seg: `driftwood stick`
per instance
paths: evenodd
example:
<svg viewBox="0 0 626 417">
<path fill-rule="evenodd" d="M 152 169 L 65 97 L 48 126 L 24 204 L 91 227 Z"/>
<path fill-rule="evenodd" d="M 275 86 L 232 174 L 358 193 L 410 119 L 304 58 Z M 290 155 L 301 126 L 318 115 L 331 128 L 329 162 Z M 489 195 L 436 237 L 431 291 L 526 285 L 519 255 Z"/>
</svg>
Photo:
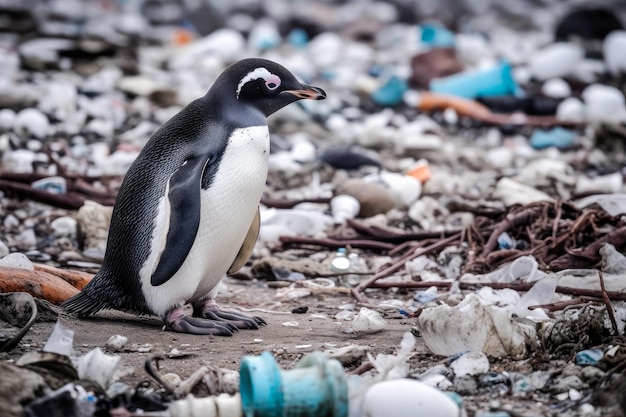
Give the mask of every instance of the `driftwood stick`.
<svg viewBox="0 0 626 417">
<path fill-rule="evenodd" d="M 392 265 L 379 271 L 373 276 L 367 280 L 362 282 L 351 290 L 353 295 L 359 302 L 367 302 L 366 298 L 363 296 L 362 291 L 371 286 L 379 279 L 390 275 L 402 268 L 406 263 L 407 261 L 432 252 L 438 250 L 442 249 L 459 239 L 461 234 L 459 233 L 423 248 L 418 248 L 414 251 L 410 252 L 402 257 Z"/>
<path fill-rule="evenodd" d="M 400 243 L 408 241 L 416 241 L 428 239 L 445 238 L 460 233 L 462 229 L 435 231 L 425 231 L 405 233 L 396 232 L 375 226 L 368 226 L 362 223 L 352 219 L 347 219 L 347 224 L 359 233 L 376 238 L 376 240 L 380 240 L 389 242 Z"/>
<path fill-rule="evenodd" d="M 262 198 L 260 202 L 263 205 L 269 208 L 289 209 L 301 203 L 317 203 L 324 204 L 330 202 L 331 198 L 327 197 L 322 197 L 318 198 L 307 198 L 296 200 L 281 200 L 265 198 Z"/>
<path fill-rule="evenodd" d="M 535 208 L 531 206 L 531 207 L 524 210 L 514 215 L 508 214 L 496 227 L 492 232 L 485 246 L 483 253 L 486 255 L 494 251 L 498 245 L 497 241 L 499 236 L 512 228 L 528 222 L 533 214 L 535 214 Z"/>
<path fill-rule="evenodd" d="M 613 334 L 618 335 L 619 333 L 615 316 L 613 307 L 609 296 L 605 288 L 605 284 L 603 276 L 602 270 L 598 270 L 598 274 L 601 288 L 601 297 L 603 301 L 606 306 L 607 312 L 612 326 Z"/>
<path fill-rule="evenodd" d="M 581 298 L 576 298 L 574 299 L 568 300 L 554 303 L 550 303 L 541 305 L 535 305 L 527 307 L 529 310 L 538 309 L 544 309 L 550 312 L 559 311 L 564 309 L 567 307 L 579 305 L 584 304 L 588 302 L 588 300 Z"/>
<path fill-rule="evenodd" d="M 32 186 L 16 182 L 0 179 L 0 190 L 14 193 L 24 198 L 29 198 L 35 201 L 47 204 L 55 207 L 74 210 L 79 208 L 83 205 L 86 198 L 84 196 L 77 194 L 56 194 L 34 188 Z"/>
<path fill-rule="evenodd" d="M 373 240 L 357 239 L 352 239 L 342 240 L 326 238 L 314 238 L 294 236 L 280 236 L 279 240 L 284 243 L 322 246 L 330 248 L 339 248 L 349 246 L 356 248 L 381 250 L 385 251 L 393 249 L 395 245 L 388 243 Z"/>
<path fill-rule="evenodd" d="M 379 283 L 373 282 L 367 287 L 378 288 L 427 288 L 433 286 L 440 288 L 448 288 L 452 285 L 452 281 L 411 281 L 407 282 L 389 282 Z M 471 282 L 463 281 L 458 284 L 461 289 L 472 289 L 478 287 L 489 287 L 495 289 L 512 289 L 518 291 L 529 291 L 536 282 L 518 282 L 508 283 L 486 282 Z M 592 297 L 596 299 L 603 299 L 602 290 L 595 290 L 580 288 L 557 286 L 555 292 L 580 297 Z M 626 293 L 605 291 L 607 296 L 614 300 L 626 301 Z"/>
</svg>

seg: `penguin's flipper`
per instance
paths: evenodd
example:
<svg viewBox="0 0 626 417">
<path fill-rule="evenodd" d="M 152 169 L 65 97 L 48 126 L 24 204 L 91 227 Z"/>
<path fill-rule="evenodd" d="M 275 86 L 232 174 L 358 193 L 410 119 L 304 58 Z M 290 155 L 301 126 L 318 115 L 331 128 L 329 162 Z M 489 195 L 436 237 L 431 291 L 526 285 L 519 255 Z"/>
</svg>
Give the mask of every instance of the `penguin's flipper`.
<svg viewBox="0 0 626 417">
<path fill-rule="evenodd" d="M 178 271 L 187 257 L 195 239 L 200 222 L 201 208 L 201 195 L 200 197 L 202 179 L 205 168 L 210 159 L 202 155 L 185 161 L 171 176 L 168 184 L 169 218 L 169 226 L 166 241 L 157 266 L 151 277 L 151 285 L 156 286 L 164 284 Z"/>
<path fill-rule="evenodd" d="M 255 216 L 249 229 L 242 245 L 236 257 L 228 271 L 229 275 L 230 274 L 237 272 L 240 268 L 244 266 L 250 257 L 254 248 L 260 229 L 260 211 L 258 208 Z"/>
</svg>

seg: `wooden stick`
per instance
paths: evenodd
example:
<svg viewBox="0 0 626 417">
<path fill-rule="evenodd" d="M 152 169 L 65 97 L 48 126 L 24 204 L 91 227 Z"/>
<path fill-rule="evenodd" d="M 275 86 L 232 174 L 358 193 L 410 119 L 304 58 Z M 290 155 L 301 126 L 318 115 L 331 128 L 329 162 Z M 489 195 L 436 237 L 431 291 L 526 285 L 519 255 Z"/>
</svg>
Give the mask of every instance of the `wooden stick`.
<svg viewBox="0 0 626 417">
<path fill-rule="evenodd" d="M 601 288 L 601 297 L 606 306 L 607 311 L 612 327 L 614 336 L 619 334 L 619 333 L 615 316 L 613 307 L 609 296 L 605 288 L 605 285 L 602 270 L 598 270 L 598 274 Z"/>
<path fill-rule="evenodd" d="M 355 248 L 385 250 L 384 251 L 394 249 L 395 245 L 388 243 L 373 240 L 357 239 L 340 240 L 327 238 L 314 238 L 294 236 L 280 236 L 279 240 L 284 243 L 314 245 L 322 246 L 332 248 L 338 248 L 345 247 L 348 245 Z"/>
<path fill-rule="evenodd" d="M 461 234 L 457 232 L 457 234 L 449 237 L 426 247 L 422 248 L 417 248 L 416 250 L 405 255 L 389 267 L 379 271 L 373 276 L 367 280 L 362 282 L 351 290 L 353 295 L 359 302 L 367 302 L 366 298 L 362 295 L 362 291 L 371 286 L 379 279 L 390 275 L 402 268 L 406 263 L 407 261 L 440 249 L 442 249 L 457 240 L 458 240 Z"/>
</svg>

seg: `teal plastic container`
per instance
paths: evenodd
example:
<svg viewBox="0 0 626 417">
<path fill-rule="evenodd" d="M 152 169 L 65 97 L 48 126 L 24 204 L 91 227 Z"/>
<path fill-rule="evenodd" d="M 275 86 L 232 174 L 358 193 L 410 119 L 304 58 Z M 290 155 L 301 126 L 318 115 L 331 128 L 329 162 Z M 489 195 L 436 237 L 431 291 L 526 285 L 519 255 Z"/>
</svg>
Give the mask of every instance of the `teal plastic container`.
<svg viewBox="0 0 626 417">
<path fill-rule="evenodd" d="M 507 62 L 501 62 L 492 68 L 481 70 L 467 71 L 442 78 L 434 79 L 430 82 L 429 89 L 433 92 L 452 95 L 472 99 L 482 97 L 511 95 L 518 96 L 522 96 L 522 91 L 513 77 L 511 67 Z"/>
<path fill-rule="evenodd" d="M 281 371 L 270 352 L 264 352 L 258 356 L 247 356 L 243 358 L 240 368 L 240 390 L 243 412 L 245 417 L 305 417 L 309 416 L 348 417 L 348 391 L 346 377 L 342 366 L 337 360 L 329 359 L 321 352 L 314 352 L 304 357 L 292 371 Z"/>
</svg>

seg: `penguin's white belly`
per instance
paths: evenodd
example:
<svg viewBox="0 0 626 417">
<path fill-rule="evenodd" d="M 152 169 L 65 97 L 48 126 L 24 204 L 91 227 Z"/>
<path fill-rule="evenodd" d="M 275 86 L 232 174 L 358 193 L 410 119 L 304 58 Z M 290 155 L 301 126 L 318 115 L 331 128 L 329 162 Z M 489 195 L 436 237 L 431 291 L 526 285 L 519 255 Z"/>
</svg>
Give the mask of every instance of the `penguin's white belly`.
<svg viewBox="0 0 626 417">
<path fill-rule="evenodd" d="M 164 284 L 154 287 L 149 281 L 155 269 L 164 247 L 169 225 L 169 203 L 166 196 L 161 199 L 151 242 L 151 252 L 140 272 L 143 293 L 147 304 L 155 314 L 162 316 L 173 307 L 205 296 L 218 284 L 232 264 L 245 238 L 257 210 L 267 177 L 269 150 L 269 132 L 267 126 L 255 126 L 234 131 L 219 163 L 219 167 L 209 188 L 201 191 L 201 212 L 198 232 L 188 255 L 179 270 Z"/>
</svg>

